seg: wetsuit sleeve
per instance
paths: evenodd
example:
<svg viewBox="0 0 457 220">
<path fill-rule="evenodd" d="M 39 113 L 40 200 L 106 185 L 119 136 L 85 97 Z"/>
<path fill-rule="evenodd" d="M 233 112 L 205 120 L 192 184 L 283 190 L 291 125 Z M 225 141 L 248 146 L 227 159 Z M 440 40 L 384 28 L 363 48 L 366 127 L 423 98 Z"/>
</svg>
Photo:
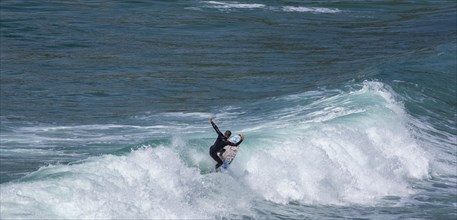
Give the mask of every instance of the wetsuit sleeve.
<svg viewBox="0 0 457 220">
<path fill-rule="evenodd" d="M 236 144 L 229 141 L 227 141 L 227 144 L 231 146 L 236 146 L 240 145 L 243 141 L 244 139 L 241 140 L 241 141 Z"/>
<path fill-rule="evenodd" d="M 223 136 L 223 135 L 220 131 L 219 129 L 213 121 L 211 121 L 211 123 L 213 127 L 219 136 Z"/>
</svg>

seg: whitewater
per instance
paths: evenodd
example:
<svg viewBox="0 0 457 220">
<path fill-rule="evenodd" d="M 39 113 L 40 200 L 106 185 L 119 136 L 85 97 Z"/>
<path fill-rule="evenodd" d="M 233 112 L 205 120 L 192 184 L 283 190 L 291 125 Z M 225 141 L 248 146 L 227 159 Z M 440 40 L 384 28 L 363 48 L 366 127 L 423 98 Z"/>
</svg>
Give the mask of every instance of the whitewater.
<svg viewBox="0 0 457 220">
<path fill-rule="evenodd" d="M 269 202 L 280 204 L 328 205 L 393 206 L 408 202 L 409 196 L 419 192 L 414 185 L 417 180 L 430 179 L 431 167 L 436 166 L 443 170 L 452 170 L 424 149 L 423 143 L 414 138 L 415 132 L 411 125 L 424 126 L 406 113 L 402 103 L 397 101 L 395 93 L 387 86 L 379 82 L 364 81 L 357 89 L 324 91 L 315 91 L 263 100 L 269 102 L 287 103 L 293 107 L 273 109 L 261 119 L 248 117 L 244 118 L 238 108 L 232 107 L 231 111 L 216 113 L 216 119 L 222 122 L 221 127 L 227 127 L 230 122 L 236 125 L 236 131 L 245 133 L 247 137 L 229 174 L 213 173 L 213 161 L 205 154 L 215 132 L 206 123 L 205 113 L 172 114 L 177 118 L 183 117 L 191 118 L 198 127 L 180 129 L 178 133 L 169 137 L 168 143 L 147 143 L 124 149 L 124 153 L 96 156 L 67 164 L 55 164 L 42 167 L 20 179 L 2 185 L 2 218 L 54 218 L 77 219 L 112 218 L 175 219 L 239 218 L 246 215 L 255 218 L 269 218 L 261 215 L 262 203 Z M 62 128 L 40 128 L 45 132 L 84 130 L 84 127 Z M 122 129 L 138 129 L 158 131 L 171 128 L 151 127 L 140 128 L 118 125 Z M 251 107 L 262 105 L 254 102 Z M 98 129 L 104 130 L 100 124 Z"/>
</svg>

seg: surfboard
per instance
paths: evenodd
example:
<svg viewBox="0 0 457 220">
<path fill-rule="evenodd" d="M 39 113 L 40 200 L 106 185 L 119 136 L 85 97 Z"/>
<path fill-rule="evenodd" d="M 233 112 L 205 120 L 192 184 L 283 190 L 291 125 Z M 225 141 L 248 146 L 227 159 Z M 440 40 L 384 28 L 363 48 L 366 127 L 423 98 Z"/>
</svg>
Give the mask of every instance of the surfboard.
<svg viewBox="0 0 457 220">
<path fill-rule="evenodd" d="M 227 171 L 231 163 L 234 159 L 240 146 L 241 145 L 236 146 L 232 146 L 228 145 L 224 147 L 225 151 L 222 155 L 223 163 L 222 167 L 221 165 L 221 170 L 222 172 Z M 228 140 L 231 142 L 236 144 L 240 142 L 241 140 L 241 136 L 239 135 L 234 135 Z"/>
</svg>

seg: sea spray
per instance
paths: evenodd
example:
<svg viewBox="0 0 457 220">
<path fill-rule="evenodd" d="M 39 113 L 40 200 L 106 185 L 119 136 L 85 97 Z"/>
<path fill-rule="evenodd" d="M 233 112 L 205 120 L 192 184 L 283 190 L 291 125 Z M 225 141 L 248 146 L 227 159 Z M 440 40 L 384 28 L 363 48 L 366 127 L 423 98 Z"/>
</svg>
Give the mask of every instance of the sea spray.
<svg viewBox="0 0 457 220">
<path fill-rule="evenodd" d="M 395 100 L 393 91 L 387 86 L 379 82 L 370 82 L 366 81 L 361 89 L 324 98 L 303 107 L 303 109 L 312 108 L 316 110 L 295 119 L 298 123 L 285 122 L 287 126 L 273 130 L 264 130 L 264 132 L 284 133 L 271 140 L 264 141 L 262 146 L 255 146 L 260 150 L 245 161 L 248 174 L 246 181 L 251 188 L 268 200 L 284 204 L 293 201 L 304 203 L 335 204 L 355 203 L 364 204 L 372 204 L 387 196 L 405 196 L 414 192 L 410 184 L 409 178 L 420 179 L 428 177 L 428 159 L 421 148 L 416 142 L 407 126 L 408 118 L 401 103 Z"/>
<path fill-rule="evenodd" d="M 110 218 L 138 218 L 181 219 L 185 218 L 198 219 L 213 218 L 219 216 L 227 216 L 231 213 L 242 213 L 246 211 L 245 203 L 238 200 L 251 201 L 245 197 L 250 194 L 243 193 L 243 189 L 230 178 L 217 174 L 201 175 L 197 169 L 187 167 L 180 159 L 177 153 L 168 148 L 162 147 L 155 148 L 140 148 L 125 156 L 106 155 L 99 157 L 93 157 L 79 163 L 71 165 L 57 165 L 44 167 L 26 177 L 21 181 L 2 185 L 1 189 L 2 201 L 1 206 L 2 218 L 56 218 L 79 219 Z"/>
</svg>

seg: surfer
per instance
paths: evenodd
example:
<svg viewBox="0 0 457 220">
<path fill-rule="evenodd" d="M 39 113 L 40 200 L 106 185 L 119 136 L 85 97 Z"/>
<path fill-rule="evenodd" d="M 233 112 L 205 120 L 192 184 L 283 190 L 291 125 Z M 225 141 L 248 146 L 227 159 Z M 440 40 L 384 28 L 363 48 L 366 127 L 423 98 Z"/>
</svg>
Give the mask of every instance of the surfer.
<svg viewBox="0 0 457 220">
<path fill-rule="evenodd" d="M 225 151 L 224 147 L 228 145 L 235 146 L 237 146 L 243 141 L 244 137 L 242 134 L 240 135 L 241 139 L 241 141 L 237 143 L 236 144 L 229 141 L 228 139 L 231 135 L 231 131 L 229 130 L 228 130 L 224 132 L 226 133 L 222 134 L 219 129 L 213 121 L 211 116 L 207 117 L 215 130 L 217 132 L 218 136 L 215 142 L 210 148 L 209 153 L 212 158 L 217 162 L 216 167 L 215 165 L 216 171 L 223 163 L 222 159 L 216 154 L 220 152 L 220 156 Z"/>
</svg>

